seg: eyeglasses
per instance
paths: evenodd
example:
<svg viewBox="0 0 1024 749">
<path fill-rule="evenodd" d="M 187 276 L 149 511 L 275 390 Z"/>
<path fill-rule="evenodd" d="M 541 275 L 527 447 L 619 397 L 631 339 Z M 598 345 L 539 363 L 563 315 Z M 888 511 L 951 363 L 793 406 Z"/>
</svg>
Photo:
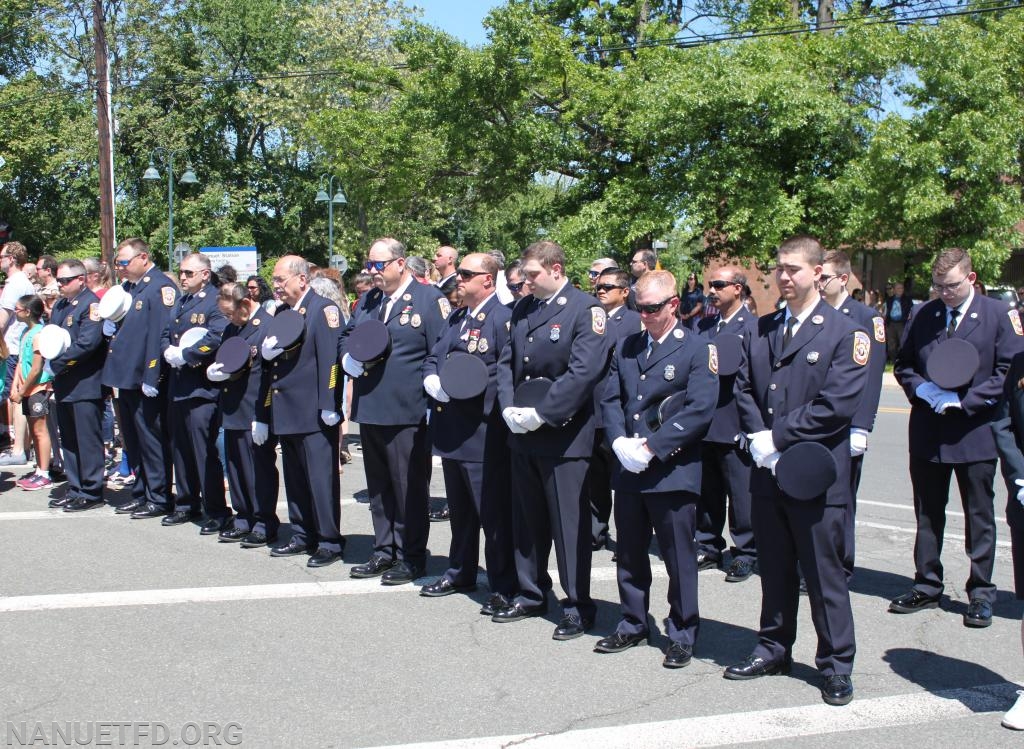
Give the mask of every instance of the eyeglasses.
<svg viewBox="0 0 1024 749">
<path fill-rule="evenodd" d="M 949 293 L 954 293 L 967 279 L 967 275 L 959 281 L 951 284 L 939 284 L 933 283 L 932 287 L 938 294 Z"/>
<path fill-rule="evenodd" d="M 598 284 L 595 286 L 595 290 L 600 292 L 602 291 L 606 292 L 617 289 L 624 289 L 628 287 L 614 284 Z"/>
<path fill-rule="evenodd" d="M 525 283 L 525 280 L 517 283 L 506 283 L 506 286 L 509 291 L 513 293 L 517 293 L 521 290 Z"/>
<path fill-rule="evenodd" d="M 456 271 L 460 278 L 464 280 L 469 280 L 477 276 L 484 275 L 489 275 L 489 273 L 485 271 L 474 271 L 469 269 L 459 268 Z"/>
<path fill-rule="evenodd" d="M 723 280 L 713 280 L 708 283 L 708 286 L 713 289 L 718 290 L 724 289 L 726 287 L 732 285 L 740 285 L 735 282 L 731 282 Z"/>
<path fill-rule="evenodd" d="M 293 275 L 286 277 L 273 276 L 271 280 L 275 285 L 282 286 L 296 276 Z"/>
<path fill-rule="evenodd" d="M 179 275 L 190 279 L 194 277 L 196 274 L 202 272 L 200 271 L 191 270 L 185 269 L 179 269 Z"/>
<path fill-rule="evenodd" d="M 78 278 L 82 277 L 82 274 L 78 274 L 80 275 L 61 277 L 56 277 L 56 281 L 58 285 L 63 286 L 68 284 Z"/>
<path fill-rule="evenodd" d="M 124 260 L 118 259 L 114 261 L 116 266 L 122 268 L 126 268 L 138 255 L 134 255 L 129 258 Z"/>
<path fill-rule="evenodd" d="M 365 262 L 365 268 L 367 272 L 374 270 L 381 272 L 398 258 L 393 258 L 389 260 L 381 260 L 375 261 L 369 260 Z"/>
<path fill-rule="evenodd" d="M 648 304 L 637 304 L 637 308 L 639 312 L 649 314 L 654 314 L 662 310 L 668 303 L 677 298 L 675 295 L 674 295 L 658 303 Z"/>
<path fill-rule="evenodd" d="M 588 273 L 589 277 L 592 279 L 596 278 L 600 275 L 601 271 L 597 270 L 589 270 Z"/>
</svg>

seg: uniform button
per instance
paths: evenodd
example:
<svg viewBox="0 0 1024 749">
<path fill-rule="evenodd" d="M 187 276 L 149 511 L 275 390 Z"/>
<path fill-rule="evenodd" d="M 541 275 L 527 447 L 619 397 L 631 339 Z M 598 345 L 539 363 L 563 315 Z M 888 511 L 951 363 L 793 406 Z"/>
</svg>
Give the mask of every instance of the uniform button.
<svg viewBox="0 0 1024 749">
<path fill-rule="evenodd" d="M 777 385 L 775 383 L 771 383 L 769 389 L 773 391 L 777 389 Z"/>
<path fill-rule="evenodd" d="M 279 389 L 273 389 L 273 394 L 279 394 Z"/>
<path fill-rule="evenodd" d="M 637 400 L 643 400 L 643 396 L 642 394 L 638 394 L 637 396 Z"/>
<path fill-rule="evenodd" d="M 643 381 L 646 379 L 646 375 L 642 374 L 639 379 L 642 381 Z"/>
<path fill-rule="evenodd" d="M 527 338 L 528 342 L 533 342 L 534 338 L 531 336 Z"/>
<path fill-rule="evenodd" d="M 638 421 L 640 417 L 639 414 L 634 414 L 633 419 L 635 420 L 633 421 Z"/>
<path fill-rule="evenodd" d="M 273 380 L 277 380 L 279 376 L 275 374 L 273 377 Z"/>
<path fill-rule="evenodd" d="M 530 375 L 526 375 L 524 379 L 526 380 L 530 380 Z"/>
<path fill-rule="evenodd" d="M 767 410 L 767 411 L 769 415 L 773 414 L 773 408 L 769 407 Z"/>
<path fill-rule="evenodd" d="M 530 360 L 528 356 L 524 356 L 523 361 L 525 362 L 523 363 L 528 363 Z"/>
<path fill-rule="evenodd" d="M 437 412 L 441 412 L 442 411 L 442 407 L 441 406 L 437 406 L 436 409 Z"/>
<path fill-rule="evenodd" d="M 228 388 L 223 388 L 223 392 L 227 393 L 228 392 Z"/>
<path fill-rule="evenodd" d="M 781 368 L 782 364 L 781 362 L 778 362 L 775 364 L 775 368 Z"/>
</svg>

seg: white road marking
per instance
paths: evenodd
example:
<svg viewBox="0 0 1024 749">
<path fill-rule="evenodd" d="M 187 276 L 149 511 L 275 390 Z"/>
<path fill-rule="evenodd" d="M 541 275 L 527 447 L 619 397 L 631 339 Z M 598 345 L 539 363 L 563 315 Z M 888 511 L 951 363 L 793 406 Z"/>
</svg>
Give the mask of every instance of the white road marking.
<svg viewBox="0 0 1024 749">
<path fill-rule="evenodd" d="M 867 505 L 888 508 L 898 509 L 913 512 L 913 505 L 908 504 L 880 502 L 878 501 L 864 500 L 857 498 L 857 506 Z M 965 518 L 964 513 L 953 510 L 947 508 L 946 513 L 947 517 Z M 1006 524 L 1005 518 L 997 512 L 995 518 L 996 522 Z"/>
<path fill-rule="evenodd" d="M 524 734 L 451 740 L 401 745 L 404 749 L 487 749 L 512 746 L 541 749 L 562 749 L 578 747 L 586 749 L 614 749 L 625 746 L 647 749 L 677 749 L 681 747 L 714 747 L 809 736 L 817 736 L 894 726 L 916 725 L 977 716 L 1006 710 L 1012 705 L 1016 684 L 1001 683 L 932 693 L 922 692 L 856 700 L 850 705 L 840 708 L 819 704 L 788 708 L 703 716 L 676 720 L 575 730 L 550 734 Z"/>
<path fill-rule="evenodd" d="M 916 528 L 910 528 L 902 526 L 876 523 L 867 521 L 857 520 L 855 525 L 876 529 L 892 531 L 911 534 L 916 534 Z M 964 539 L 963 534 L 955 534 L 947 533 L 943 535 L 944 542 L 953 543 L 964 544 Z M 1011 548 L 1012 544 L 1008 541 L 1000 541 L 996 540 L 996 545 L 1000 547 Z"/>
</svg>

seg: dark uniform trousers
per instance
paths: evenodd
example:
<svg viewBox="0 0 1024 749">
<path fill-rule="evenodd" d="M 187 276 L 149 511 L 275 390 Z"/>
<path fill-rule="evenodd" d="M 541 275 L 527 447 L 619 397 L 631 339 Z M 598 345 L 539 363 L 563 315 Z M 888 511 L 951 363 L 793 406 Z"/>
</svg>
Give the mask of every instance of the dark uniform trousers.
<svg viewBox="0 0 1024 749">
<path fill-rule="evenodd" d="M 758 555 L 752 523 L 752 502 L 750 490 L 750 474 L 752 463 L 749 453 L 739 450 L 736 445 L 704 441 L 702 448 L 702 482 L 697 525 L 697 546 L 719 556 L 727 546 L 723 535 L 727 519 L 734 547 L 733 559 L 753 563 Z"/>
<path fill-rule="evenodd" d="M 140 389 L 119 389 L 119 396 L 122 417 L 121 428 L 127 453 L 136 477 L 132 490 L 132 498 L 137 501 L 150 502 L 172 512 L 173 504 L 170 482 L 172 468 L 169 435 L 166 428 L 166 415 L 167 401 L 164 391 L 152 398 L 144 396 Z"/>
<path fill-rule="evenodd" d="M 63 464 L 69 487 L 76 488 L 75 494 L 89 500 L 99 500 L 103 498 L 104 482 L 104 454 L 102 434 L 103 400 L 88 400 L 65 402 L 58 400 L 56 409 L 57 417 L 62 437 Z"/>
<path fill-rule="evenodd" d="M 361 424 L 360 428 L 366 477 L 374 528 L 374 552 L 387 559 L 405 561 L 420 568 L 425 564 L 429 523 L 429 481 L 431 461 L 426 422 L 415 425 L 389 425 Z"/>
<path fill-rule="evenodd" d="M 337 426 L 329 427 L 321 424 L 320 430 L 312 433 L 280 435 L 284 480 L 294 540 L 316 549 L 338 553 L 343 551 L 340 529 L 340 486 L 336 467 L 339 463 L 339 430 Z"/>
<path fill-rule="evenodd" d="M 609 537 L 609 523 L 612 513 L 611 468 L 614 457 L 610 448 L 606 442 L 604 429 L 599 427 L 595 431 L 595 441 L 593 454 L 591 458 L 588 476 L 591 519 L 591 533 L 592 545 L 596 547 L 607 544 Z"/>
<path fill-rule="evenodd" d="M 174 401 L 169 414 L 173 451 L 173 462 L 177 492 L 175 509 L 179 511 L 203 511 L 208 518 L 222 518 L 230 515 L 224 491 L 224 471 L 216 445 L 220 424 L 216 402 L 200 398 Z"/>
<path fill-rule="evenodd" d="M 276 537 L 280 523 L 276 511 L 277 498 L 279 490 L 279 476 L 276 466 L 276 454 L 277 438 L 272 434 L 263 445 L 256 445 L 252 440 L 251 430 L 226 430 L 224 432 L 224 444 L 231 503 L 236 515 L 233 525 L 240 530 L 261 532 L 269 538 Z"/>
</svg>

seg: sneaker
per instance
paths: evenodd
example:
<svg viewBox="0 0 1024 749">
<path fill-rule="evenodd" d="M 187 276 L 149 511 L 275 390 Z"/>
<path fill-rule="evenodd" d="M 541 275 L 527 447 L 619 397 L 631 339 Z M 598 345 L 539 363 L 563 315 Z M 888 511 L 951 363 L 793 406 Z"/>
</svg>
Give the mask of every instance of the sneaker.
<svg viewBox="0 0 1024 749">
<path fill-rule="evenodd" d="M 134 473 L 121 477 L 121 485 L 126 487 L 134 484 L 136 480 Z"/>
<path fill-rule="evenodd" d="M 9 466 L 26 465 L 28 462 L 27 457 L 25 452 L 16 453 L 12 451 L 8 451 L 0 455 L 0 466 Z"/>
<path fill-rule="evenodd" d="M 33 490 L 48 489 L 52 487 L 53 483 L 48 477 L 34 472 L 33 474 L 16 482 L 16 485 L 25 490 Z"/>
<path fill-rule="evenodd" d="M 1017 699 L 1014 705 L 1003 717 L 1001 723 L 1004 727 L 1014 730 L 1024 730 L 1024 690 L 1017 690 Z"/>
</svg>

